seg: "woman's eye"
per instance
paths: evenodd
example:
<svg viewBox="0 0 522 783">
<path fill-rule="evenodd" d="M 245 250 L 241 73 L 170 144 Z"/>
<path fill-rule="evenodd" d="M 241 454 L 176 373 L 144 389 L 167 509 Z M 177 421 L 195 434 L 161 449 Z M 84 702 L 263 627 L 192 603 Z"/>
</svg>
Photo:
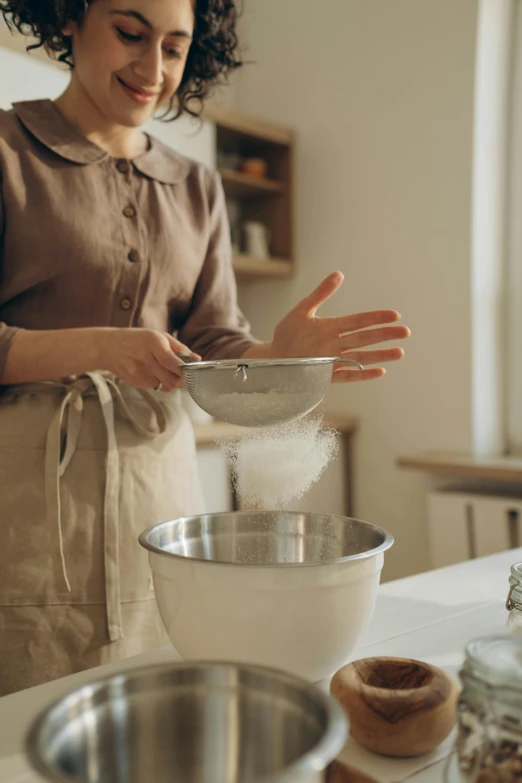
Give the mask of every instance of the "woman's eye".
<svg viewBox="0 0 522 783">
<path fill-rule="evenodd" d="M 116 28 L 119 37 L 125 42 L 132 43 L 136 43 L 140 41 L 142 37 L 139 35 L 135 35 L 127 32 L 119 28 Z"/>
<path fill-rule="evenodd" d="M 182 57 L 181 53 L 177 50 L 176 49 L 166 48 L 164 51 L 170 56 L 174 57 L 175 58 L 181 59 Z"/>
</svg>

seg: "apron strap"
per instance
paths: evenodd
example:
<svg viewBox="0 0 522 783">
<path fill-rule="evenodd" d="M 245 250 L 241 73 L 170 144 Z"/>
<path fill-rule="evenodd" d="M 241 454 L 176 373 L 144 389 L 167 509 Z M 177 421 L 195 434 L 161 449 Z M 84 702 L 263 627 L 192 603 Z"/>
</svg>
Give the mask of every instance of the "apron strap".
<svg viewBox="0 0 522 783">
<path fill-rule="evenodd" d="M 165 432 L 168 424 L 166 412 L 164 406 L 151 394 L 145 390 L 141 389 L 137 390 L 142 397 L 150 406 L 156 416 L 157 428 L 150 430 L 143 425 L 133 416 L 125 399 L 118 385 L 112 377 L 108 376 L 104 376 L 116 399 L 119 402 L 135 431 L 143 437 L 147 439 L 153 439 Z"/>
<path fill-rule="evenodd" d="M 95 388 L 99 400 L 107 434 L 106 479 L 103 510 L 105 591 L 108 631 L 110 640 L 115 641 L 124 637 L 121 612 L 119 546 L 120 527 L 119 522 L 119 490 L 120 478 L 119 455 L 114 423 L 114 408 L 113 395 L 133 427 L 143 438 L 152 439 L 165 432 L 168 422 L 164 406 L 150 393 L 140 389 L 141 395 L 154 412 L 157 426 L 150 431 L 134 417 L 118 385 L 112 377 L 103 372 L 91 372 L 72 383 L 65 385 L 66 393 L 49 427 L 47 438 L 45 460 L 45 483 L 48 525 L 51 535 L 55 532 L 57 555 L 53 560 L 58 584 L 62 578 L 68 593 L 72 591 L 66 567 L 60 501 L 60 479 L 64 474 L 76 450 L 82 422 L 83 404 L 83 395 Z M 66 413 L 67 417 L 64 447 L 62 456 L 62 435 Z"/>
<path fill-rule="evenodd" d="M 60 484 L 60 479 L 69 463 L 76 446 L 80 429 L 83 404 L 81 393 L 76 389 L 71 389 L 66 394 L 53 418 L 47 434 L 45 458 L 45 487 L 48 528 L 51 537 L 55 531 L 57 538 L 58 556 L 53 558 L 53 562 L 57 584 L 62 576 L 67 590 L 71 592 L 65 560 L 61 519 Z M 67 426 L 66 445 L 63 459 L 61 459 L 61 436 L 64 414 L 69 409 Z M 62 571 L 58 573 L 58 562 Z"/>
<path fill-rule="evenodd" d="M 113 400 L 109 386 L 104 376 L 100 373 L 87 373 L 96 388 L 106 428 L 107 434 L 106 478 L 104 504 L 104 557 L 106 608 L 109 637 L 112 642 L 124 637 L 121 612 L 120 591 L 119 536 L 120 532 L 119 517 L 119 455 L 114 424 L 114 411 Z"/>
</svg>

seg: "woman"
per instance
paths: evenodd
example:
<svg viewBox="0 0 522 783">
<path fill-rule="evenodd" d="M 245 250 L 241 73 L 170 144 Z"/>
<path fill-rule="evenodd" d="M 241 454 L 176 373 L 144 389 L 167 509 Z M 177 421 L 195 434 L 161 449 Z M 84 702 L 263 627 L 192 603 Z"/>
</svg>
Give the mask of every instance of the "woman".
<svg viewBox="0 0 522 783">
<path fill-rule="evenodd" d="M 157 110 L 194 111 L 208 95 L 213 85 L 239 64 L 233 0 L 0 0 L 0 9 L 11 26 L 36 37 L 38 44 L 71 66 L 70 84 L 56 101 L 23 102 L 0 114 L 0 434 L 0 468 L 2 539 L 0 554 L 0 695 L 151 648 L 166 642 L 154 602 L 147 561 L 136 540 L 140 530 L 164 518 L 202 512 L 193 435 L 175 390 L 183 386 L 177 353 L 190 353 L 197 359 L 346 354 L 368 366 L 402 358 L 401 348 L 367 349 L 363 347 L 408 336 L 395 311 L 381 311 L 331 319 L 317 319 L 316 310 L 342 283 L 341 273 L 332 274 L 278 324 L 270 344 L 254 341 L 237 306 L 223 191 L 218 177 L 147 136 L 139 129 Z M 344 381 L 372 379 L 385 374 L 381 367 L 357 371 L 341 366 L 334 379 Z"/>
</svg>

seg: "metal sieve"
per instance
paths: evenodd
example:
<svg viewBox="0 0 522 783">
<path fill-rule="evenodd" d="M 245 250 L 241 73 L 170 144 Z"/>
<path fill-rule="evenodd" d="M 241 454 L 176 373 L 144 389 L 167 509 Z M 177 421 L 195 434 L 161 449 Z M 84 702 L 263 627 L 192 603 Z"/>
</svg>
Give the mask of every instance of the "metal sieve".
<svg viewBox="0 0 522 783">
<path fill-rule="evenodd" d="M 187 389 L 195 403 L 213 417 L 226 422 L 246 427 L 258 427 L 271 426 L 296 420 L 310 412 L 323 400 L 330 386 L 334 363 L 344 363 L 356 365 L 361 371 L 363 366 L 353 360 L 331 357 L 267 360 L 262 359 L 191 362 L 181 365 Z"/>
</svg>

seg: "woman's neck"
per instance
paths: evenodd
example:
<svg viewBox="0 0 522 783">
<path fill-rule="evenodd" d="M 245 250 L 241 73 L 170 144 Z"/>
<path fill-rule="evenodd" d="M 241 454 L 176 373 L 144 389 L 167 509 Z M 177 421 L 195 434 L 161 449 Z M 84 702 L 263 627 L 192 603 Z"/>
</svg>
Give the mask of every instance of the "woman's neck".
<svg viewBox="0 0 522 783">
<path fill-rule="evenodd" d="M 124 127 L 107 121 L 85 93 L 72 79 L 64 93 L 54 101 L 56 107 L 64 117 L 79 133 L 90 141 L 106 151 L 113 157 L 132 159 L 145 152 L 148 147 L 148 140 L 146 135 L 138 129 Z"/>
</svg>

